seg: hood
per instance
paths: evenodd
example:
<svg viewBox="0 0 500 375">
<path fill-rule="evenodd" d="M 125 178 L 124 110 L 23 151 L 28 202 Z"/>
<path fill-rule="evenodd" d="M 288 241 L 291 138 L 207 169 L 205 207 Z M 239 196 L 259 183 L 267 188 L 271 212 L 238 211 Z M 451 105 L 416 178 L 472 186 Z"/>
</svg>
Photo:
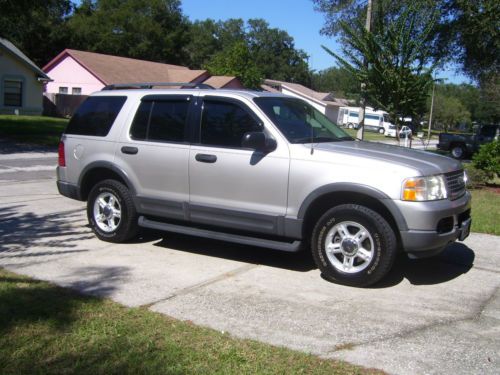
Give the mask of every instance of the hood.
<svg viewBox="0 0 500 375">
<path fill-rule="evenodd" d="M 344 142 L 319 143 L 314 145 L 314 149 L 329 152 L 346 155 L 351 155 L 358 158 L 366 158 L 389 163 L 393 165 L 399 165 L 417 170 L 423 175 L 430 175 L 450 172 L 462 169 L 461 163 L 451 158 L 429 152 L 417 150 L 391 145 L 373 142 L 357 141 L 342 141 Z M 310 148 L 310 145 L 305 146 Z"/>
</svg>

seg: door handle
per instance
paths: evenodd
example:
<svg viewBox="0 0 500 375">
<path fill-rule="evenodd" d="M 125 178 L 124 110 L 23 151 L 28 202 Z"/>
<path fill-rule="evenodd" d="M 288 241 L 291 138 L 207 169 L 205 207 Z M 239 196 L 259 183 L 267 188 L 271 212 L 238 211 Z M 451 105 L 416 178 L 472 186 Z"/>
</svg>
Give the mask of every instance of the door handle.
<svg viewBox="0 0 500 375">
<path fill-rule="evenodd" d="M 134 155 L 138 153 L 138 148 L 136 147 L 127 146 L 123 146 L 121 149 L 121 152 L 125 154 L 127 154 Z"/>
<path fill-rule="evenodd" d="M 196 154 L 195 158 L 197 162 L 211 163 L 215 163 L 217 159 L 217 157 L 216 155 L 204 154 Z"/>
</svg>

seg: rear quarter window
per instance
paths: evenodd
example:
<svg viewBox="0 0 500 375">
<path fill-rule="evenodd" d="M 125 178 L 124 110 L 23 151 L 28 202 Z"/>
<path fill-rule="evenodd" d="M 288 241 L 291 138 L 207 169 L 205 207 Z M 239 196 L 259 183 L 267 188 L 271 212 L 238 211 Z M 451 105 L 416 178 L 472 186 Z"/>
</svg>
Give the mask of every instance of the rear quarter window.
<svg viewBox="0 0 500 375">
<path fill-rule="evenodd" d="M 109 132 L 122 107 L 126 100 L 126 96 L 97 96 L 87 98 L 81 105 L 72 117 L 69 123 L 65 133 L 68 134 L 95 136 L 105 137 Z"/>
</svg>

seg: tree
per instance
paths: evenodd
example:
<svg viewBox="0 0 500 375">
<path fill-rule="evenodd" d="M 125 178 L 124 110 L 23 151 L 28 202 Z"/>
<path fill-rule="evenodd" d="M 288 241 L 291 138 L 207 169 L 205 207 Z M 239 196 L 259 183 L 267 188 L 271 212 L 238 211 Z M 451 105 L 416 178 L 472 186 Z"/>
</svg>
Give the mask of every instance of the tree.
<svg viewBox="0 0 500 375">
<path fill-rule="evenodd" d="M 310 78 L 307 56 L 304 51 L 295 49 L 293 38 L 285 31 L 275 28 L 270 28 L 268 23 L 261 19 L 250 19 L 247 24 L 241 19 L 231 19 L 217 22 L 212 20 L 198 21 L 191 26 L 190 33 L 190 40 L 186 48 L 191 60 L 190 67 L 200 68 L 209 63 L 214 56 L 224 50 L 229 50 L 236 44 L 245 44 L 253 61 L 261 73 L 262 77 L 294 82 L 309 84 Z"/>
<path fill-rule="evenodd" d="M 76 9 L 68 24 L 73 36 L 71 43 L 72 47 L 85 50 L 147 60 L 177 64 L 184 64 L 188 62 L 188 57 L 184 47 L 188 40 L 188 33 L 189 23 L 186 17 L 182 14 L 179 0 L 84 0 Z"/>
<path fill-rule="evenodd" d="M 455 128 L 457 124 L 470 123 L 470 113 L 458 98 L 437 93 L 434 100 L 433 123 L 435 124 L 434 128 L 441 128 L 446 132 L 451 129 Z"/>
<path fill-rule="evenodd" d="M 416 6 L 408 6 L 402 13 L 400 17 L 389 23 L 380 24 L 382 19 L 378 19 L 379 24 L 377 29 L 384 32 L 375 33 L 366 31 L 362 24 L 358 22 L 356 28 L 352 27 L 346 22 L 341 21 L 345 45 L 343 51 L 346 58 L 341 57 L 324 47 L 338 62 L 341 66 L 351 72 L 359 83 L 365 83 L 364 94 L 368 104 L 378 109 L 382 109 L 388 112 L 397 124 L 399 118 L 410 117 L 417 117 L 424 113 L 426 106 L 426 100 L 432 81 L 431 75 L 433 66 L 429 65 L 432 56 L 428 44 L 434 24 L 435 13 L 427 9 Z"/>
<path fill-rule="evenodd" d="M 72 11 L 72 5 L 70 0 L 48 0 L 44 1 L 30 0 L 0 0 L 0 36 L 11 41 L 32 60 L 39 66 L 45 65 L 51 58 L 64 49 L 68 42 L 69 36 L 66 26 L 66 22 Z"/>
<path fill-rule="evenodd" d="M 247 45 L 256 64 L 263 74 L 265 78 L 270 78 L 278 80 L 300 83 L 310 85 L 310 78 L 309 69 L 307 61 L 308 56 L 304 51 L 295 49 L 293 38 L 285 31 L 275 28 L 269 28 L 269 24 L 265 21 L 261 19 L 250 19 L 248 22 L 248 30 L 246 34 Z"/>
<path fill-rule="evenodd" d="M 317 91 L 324 92 L 329 92 L 333 93 L 335 97 L 341 97 L 351 99 L 359 99 L 360 93 L 360 87 L 359 83 L 353 74 L 348 70 L 344 68 L 332 67 L 316 73 L 312 73 L 312 88 Z"/>
<path fill-rule="evenodd" d="M 203 67 L 206 69 L 213 75 L 228 75 L 235 76 L 239 79 L 246 88 L 258 89 L 262 81 L 262 73 L 252 59 L 252 55 L 246 44 L 243 42 L 238 42 L 228 48 L 214 55 L 208 63 Z"/>
</svg>

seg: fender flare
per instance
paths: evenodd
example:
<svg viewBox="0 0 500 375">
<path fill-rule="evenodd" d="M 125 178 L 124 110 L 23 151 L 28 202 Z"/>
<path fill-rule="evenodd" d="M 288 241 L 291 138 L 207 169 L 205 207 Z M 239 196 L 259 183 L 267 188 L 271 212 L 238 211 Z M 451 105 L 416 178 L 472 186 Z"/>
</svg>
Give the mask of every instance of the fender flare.
<svg viewBox="0 0 500 375">
<path fill-rule="evenodd" d="M 84 167 L 82 171 L 78 180 L 78 189 L 82 195 L 82 185 L 88 175 L 92 170 L 98 169 L 108 169 L 112 171 L 122 178 L 130 192 L 134 197 L 136 194 L 136 189 L 130 181 L 126 172 L 112 163 L 107 161 L 96 161 L 91 163 Z"/>
<path fill-rule="evenodd" d="M 313 203 L 317 199 L 327 194 L 338 192 L 351 192 L 365 195 L 378 201 L 388 210 L 393 217 L 398 227 L 398 231 L 407 231 L 408 227 L 405 219 L 395 202 L 387 195 L 379 190 L 367 185 L 352 183 L 334 183 L 322 186 L 316 189 L 309 194 L 302 203 L 298 212 L 297 218 L 300 220 L 304 220 L 307 212 L 309 208 Z"/>
</svg>

